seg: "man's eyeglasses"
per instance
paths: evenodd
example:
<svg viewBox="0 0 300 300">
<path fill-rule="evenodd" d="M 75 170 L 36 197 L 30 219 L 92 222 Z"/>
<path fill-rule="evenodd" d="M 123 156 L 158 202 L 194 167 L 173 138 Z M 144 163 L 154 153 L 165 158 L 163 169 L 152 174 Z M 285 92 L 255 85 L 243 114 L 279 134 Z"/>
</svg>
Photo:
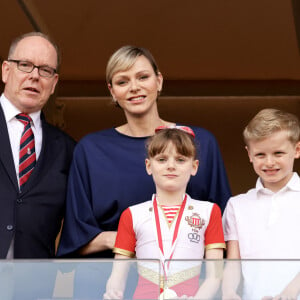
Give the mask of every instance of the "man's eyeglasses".
<svg viewBox="0 0 300 300">
<path fill-rule="evenodd" d="M 17 68 L 21 71 L 28 73 L 30 73 L 35 69 L 33 68 L 37 68 L 38 70 L 39 75 L 43 77 L 52 78 L 57 72 L 57 70 L 51 67 L 45 65 L 39 66 L 34 65 L 32 62 L 19 60 L 10 59 L 6 60 L 9 62 L 13 62 L 17 64 Z"/>
</svg>

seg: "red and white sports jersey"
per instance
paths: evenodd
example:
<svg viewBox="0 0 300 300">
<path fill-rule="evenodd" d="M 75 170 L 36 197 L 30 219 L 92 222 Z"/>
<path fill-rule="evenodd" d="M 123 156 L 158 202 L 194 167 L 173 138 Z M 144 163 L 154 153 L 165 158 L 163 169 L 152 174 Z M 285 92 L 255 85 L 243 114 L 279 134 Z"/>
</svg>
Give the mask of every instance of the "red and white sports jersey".
<svg viewBox="0 0 300 300">
<path fill-rule="evenodd" d="M 187 200 L 179 228 L 178 238 L 172 259 L 202 259 L 204 255 L 204 249 L 217 248 L 225 248 L 221 215 L 221 211 L 217 205 L 207 201 L 202 201 L 191 199 L 188 195 Z M 152 200 L 136 205 L 130 207 L 122 213 L 120 221 L 115 246 L 113 252 L 140 259 L 159 259 L 161 258 L 157 240 L 157 235 Z M 159 208 L 159 217 L 165 258 L 168 258 L 171 253 L 172 242 L 176 220 L 172 222 L 171 227 L 166 219 L 161 208 Z"/>
</svg>

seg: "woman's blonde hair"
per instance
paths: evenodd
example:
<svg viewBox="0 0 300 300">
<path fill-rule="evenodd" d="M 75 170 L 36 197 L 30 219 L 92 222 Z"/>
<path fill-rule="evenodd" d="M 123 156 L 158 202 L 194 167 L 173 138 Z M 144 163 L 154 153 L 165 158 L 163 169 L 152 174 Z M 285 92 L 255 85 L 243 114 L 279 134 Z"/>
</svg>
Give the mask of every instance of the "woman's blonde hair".
<svg viewBox="0 0 300 300">
<path fill-rule="evenodd" d="M 115 52 L 113 54 L 110 58 L 107 64 L 106 71 L 106 80 L 108 84 L 112 85 L 112 78 L 114 74 L 120 71 L 124 71 L 130 69 L 136 61 L 138 57 L 143 56 L 147 58 L 151 65 L 156 75 L 159 75 L 159 70 L 153 56 L 150 51 L 145 48 L 127 45 L 120 48 Z"/>
<path fill-rule="evenodd" d="M 289 140 L 294 144 L 298 142 L 300 138 L 300 130 L 299 119 L 293 114 L 283 111 L 276 109 L 271 108 L 267 108 L 262 110 L 254 116 L 254 117 L 248 124 L 245 128 L 243 133 L 244 140 L 247 146 L 250 140 L 260 140 L 265 138 L 276 132 L 281 131 L 286 131 L 288 135 Z"/>
</svg>

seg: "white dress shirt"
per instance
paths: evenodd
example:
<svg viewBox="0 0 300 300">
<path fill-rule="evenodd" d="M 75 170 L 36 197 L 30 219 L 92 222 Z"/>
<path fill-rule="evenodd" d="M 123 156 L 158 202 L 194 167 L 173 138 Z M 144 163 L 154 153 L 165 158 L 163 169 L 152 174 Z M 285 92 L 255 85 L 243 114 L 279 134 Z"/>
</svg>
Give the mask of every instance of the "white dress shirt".
<svg viewBox="0 0 300 300">
<path fill-rule="evenodd" d="M 17 119 L 16 120 L 15 116 L 22 112 L 18 109 L 2 94 L 0 98 L 0 104 L 4 113 L 5 118 L 12 152 L 15 168 L 17 179 L 19 175 L 19 155 L 20 141 L 22 133 L 24 129 L 24 125 Z M 41 151 L 42 141 L 42 129 L 40 117 L 40 111 L 32 113 L 28 114 L 31 117 L 32 121 L 31 127 L 34 135 L 35 140 L 35 144 L 36 160 L 38 160 Z M 12 241 L 6 259 L 13 259 L 14 238 Z"/>
<path fill-rule="evenodd" d="M 24 125 L 20 121 L 15 118 L 15 116 L 22 112 L 18 109 L 2 94 L 0 98 L 0 103 L 2 107 L 6 121 L 10 142 L 12 152 L 17 176 L 18 178 L 19 160 L 19 155 L 20 141 L 22 133 L 24 129 Z M 32 123 L 31 125 L 35 140 L 35 144 L 36 160 L 38 160 L 40 154 L 42 143 L 42 129 L 40 115 L 40 111 L 28 114 L 32 118 Z"/>
</svg>

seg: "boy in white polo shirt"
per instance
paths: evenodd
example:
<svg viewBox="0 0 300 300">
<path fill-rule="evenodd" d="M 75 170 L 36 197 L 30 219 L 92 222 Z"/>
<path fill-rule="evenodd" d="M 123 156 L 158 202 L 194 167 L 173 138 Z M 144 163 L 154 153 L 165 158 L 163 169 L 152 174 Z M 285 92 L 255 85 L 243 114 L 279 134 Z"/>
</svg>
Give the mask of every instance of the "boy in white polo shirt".
<svg viewBox="0 0 300 300">
<path fill-rule="evenodd" d="M 255 187 L 244 194 L 237 195 L 229 200 L 223 216 L 224 237 L 227 242 L 227 259 L 300 259 L 300 179 L 297 173 L 293 172 L 294 160 L 300 156 L 300 130 L 299 121 L 295 115 L 275 109 L 263 109 L 249 122 L 243 133 L 249 158 L 255 171 L 259 177 Z M 268 262 L 242 262 L 242 271 L 244 280 L 243 299 L 259 299 L 268 297 L 264 299 L 296 299 L 300 291 L 300 269 L 298 265 L 293 264 L 294 271 L 288 268 L 288 275 L 283 275 L 284 269 L 280 269 L 280 275 L 274 268 L 268 269 Z M 224 299 L 239 299 L 235 291 L 238 280 L 229 279 L 225 276 L 223 286 Z M 266 281 L 261 279 L 266 275 Z M 233 267 L 230 272 L 234 274 Z M 287 277 L 292 275 L 292 279 Z"/>
</svg>

